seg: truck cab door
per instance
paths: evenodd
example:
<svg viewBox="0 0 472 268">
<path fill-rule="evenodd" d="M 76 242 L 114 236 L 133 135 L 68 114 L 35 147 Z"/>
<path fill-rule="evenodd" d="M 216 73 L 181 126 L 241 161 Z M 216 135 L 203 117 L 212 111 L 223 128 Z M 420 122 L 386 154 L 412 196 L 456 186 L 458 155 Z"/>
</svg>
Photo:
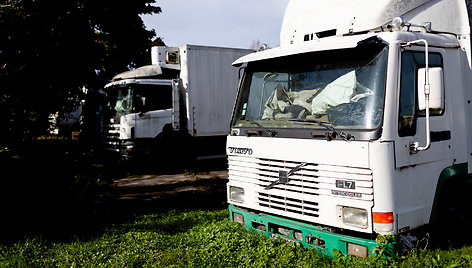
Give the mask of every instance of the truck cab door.
<svg viewBox="0 0 472 268">
<path fill-rule="evenodd" d="M 134 104 L 135 128 L 134 127 L 135 138 L 144 139 L 149 139 L 157 137 L 163 130 L 165 126 L 171 124 L 172 116 L 172 86 L 169 80 L 163 81 L 158 80 L 151 83 L 143 83 L 135 85 Z"/>
<path fill-rule="evenodd" d="M 425 55 L 424 50 L 404 50 L 401 55 L 401 68 L 399 106 L 398 123 L 398 133 L 399 139 L 395 141 L 396 163 L 397 168 L 411 167 L 446 160 L 452 158 L 451 141 L 451 126 L 445 109 L 430 109 L 430 125 L 431 145 L 428 150 L 416 152 L 410 150 L 411 143 L 418 142 L 422 146 L 426 144 L 426 119 L 423 111 L 419 111 L 419 99 L 425 96 L 418 96 L 418 70 L 425 67 Z M 429 53 L 429 68 L 437 67 L 443 68 L 443 58 L 440 49 L 435 49 Z M 444 78 L 443 81 L 447 82 Z"/>
<path fill-rule="evenodd" d="M 439 186 L 438 181 L 443 170 L 454 164 L 455 160 L 452 142 L 451 103 L 445 102 L 451 94 L 447 92 L 456 88 L 449 86 L 453 83 L 452 72 L 447 68 L 451 63 L 447 57 L 446 50 L 439 48 L 429 48 L 429 68 L 442 68 L 442 80 L 445 96 L 443 109 L 430 109 L 430 147 L 425 150 L 411 150 L 412 144 L 418 142 L 420 147 L 425 148 L 427 143 L 425 111 L 419 109 L 419 98 L 424 98 L 424 94 L 418 92 L 419 85 L 418 78 L 421 73 L 419 69 L 425 68 L 425 50 L 415 46 L 415 50 L 411 49 L 406 50 L 401 53 L 401 71 L 400 71 L 396 135 L 395 142 L 395 164 L 396 170 L 395 174 L 394 191 L 397 195 L 395 202 L 397 217 L 397 229 L 408 229 L 423 225 L 430 222 L 435 195 Z"/>
</svg>

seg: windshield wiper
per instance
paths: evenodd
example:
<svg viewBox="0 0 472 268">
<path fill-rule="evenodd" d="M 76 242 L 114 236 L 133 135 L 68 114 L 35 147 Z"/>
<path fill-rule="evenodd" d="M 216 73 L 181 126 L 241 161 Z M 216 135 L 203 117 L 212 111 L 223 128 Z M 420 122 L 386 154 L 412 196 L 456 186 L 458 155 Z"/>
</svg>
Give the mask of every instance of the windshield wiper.
<svg viewBox="0 0 472 268">
<path fill-rule="evenodd" d="M 355 140 L 355 137 L 350 134 L 345 133 L 341 131 L 341 132 L 337 131 L 333 126 L 332 123 L 324 121 L 318 120 L 311 120 L 293 119 L 289 119 L 289 121 L 308 123 L 316 124 L 324 127 L 329 130 L 329 132 L 325 132 L 325 135 L 324 135 L 327 139 L 329 141 L 336 139 L 338 135 L 342 140 L 346 141 L 350 141 Z M 317 136 L 312 134 L 313 138 Z"/>
<path fill-rule="evenodd" d="M 301 119 L 288 119 L 288 121 L 298 122 L 307 123 L 312 123 L 317 124 L 326 128 L 329 130 L 334 130 L 334 127 L 333 127 L 331 122 L 328 122 L 319 120 L 305 119 L 307 120 Z"/>
<path fill-rule="evenodd" d="M 266 128 L 259 123 L 253 120 L 249 120 L 247 121 L 255 125 L 260 129 L 256 131 L 247 130 L 246 133 L 249 137 L 250 136 L 254 134 L 259 135 L 257 136 L 262 136 L 262 131 L 263 131 L 269 134 L 269 136 L 274 137 L 278 134 L 277 133 L 275 130 L 271 130 Z"/>
</svg>

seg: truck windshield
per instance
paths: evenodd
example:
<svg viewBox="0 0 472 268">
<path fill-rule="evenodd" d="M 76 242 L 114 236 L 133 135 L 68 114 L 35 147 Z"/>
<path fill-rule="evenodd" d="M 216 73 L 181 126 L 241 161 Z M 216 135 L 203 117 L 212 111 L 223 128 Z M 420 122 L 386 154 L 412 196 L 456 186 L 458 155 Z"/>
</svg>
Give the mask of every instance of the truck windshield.
<svg viewBox="0 0 472 268">
<path fill-rule="evenodd" d="M 131 113 L 132 101 L 132 89 L 127 87 L 123 88 L 113 88 L 107 92 L 107 108 L 111 111 L 115 112 L 118 115 L 125 115 Z"/>
<path fill-rule="evenodd" d="M 146 112 L 156 110 L 172 109 L 172 89 L 171 85 L 134 84 L 128 84 L 126 85 L 118 85 L 107 89 L 107 106 L 108 110 L 117 115 L 125 115 L 133 113 Z"/>
<path fill-rule="evenodd" d="M 328 124 L 339 129 L 362 130 L 372 130 L 378 128 L 382 121 L 387 59 L 387 47 L 383 45 L 369 46 L 365 45 L 357 48 L 322 52 L 317 52 L 262 61 L 248 64 L 236 106 L 233 122 L 234 127 L 254 127 L 254 122 L 269 128 L 324 128 Z M 314 123 L 321 121 L 322 125 Z"/>
</svg>

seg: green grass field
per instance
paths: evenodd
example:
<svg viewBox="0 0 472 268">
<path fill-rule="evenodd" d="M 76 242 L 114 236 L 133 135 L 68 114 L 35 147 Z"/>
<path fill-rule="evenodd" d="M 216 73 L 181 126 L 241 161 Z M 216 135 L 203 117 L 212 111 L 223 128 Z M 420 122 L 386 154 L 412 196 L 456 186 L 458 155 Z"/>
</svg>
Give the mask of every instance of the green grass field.
<svg viewBox="0 0 472 268">
<path fill-rule="evenodd" d="M 265 238 L 245 230 L 237 224 L 228 220 L 227 209 L 213 211 L 181 211 L 173 210 L 169 212 L 150 214 L 139 216 L 129 222 L 105 227 L 93 238 L 85 239 L 77 238 L 69 242 L 53 242 L 37 237 L 31 237 L 14 243 L 4 243 L 0 245 L 0 267 L 7 267 L 347 267 L 468 267 L 472 265 L 472 251 L 470 247 L 443 251 L 434 251 L 418 249 L 412 250 L 407 256 L 385 257 L 376 257 L 364 259 L 347 257 L 339 257 L 333 260 L 320 257 L 313 251 L 278 240 Z"/>
<path fill-rule="evenodd" d="M 202 196 L 192 193 L 179 195 L 156 202 L 146 203 L 118 203 L 106 194 L 113 190 L 108 187 L 113 178 L 122 177 L 125 171 L 98 165 L 63 144 L 53 146 L 46 144 L 41 148 L 18 155 L 11 152 L 0 152 L 2 171 L 0 175 L 0 201 L 2 205 L 0 225 L 0 267 L 468 267 L 472 266 L 472 246 L 436 250 L 416 248 L 406 255 L 389 257 L 373 257 L 365 259 L 338 256 L 334 259 L 323 258 L 314 252 L 283 241 L 266 238 L 246 230 L 236 223 L 230 221 L 224 195 L 211 194 L 208 202 L 202 202 Z"/>
</svg>

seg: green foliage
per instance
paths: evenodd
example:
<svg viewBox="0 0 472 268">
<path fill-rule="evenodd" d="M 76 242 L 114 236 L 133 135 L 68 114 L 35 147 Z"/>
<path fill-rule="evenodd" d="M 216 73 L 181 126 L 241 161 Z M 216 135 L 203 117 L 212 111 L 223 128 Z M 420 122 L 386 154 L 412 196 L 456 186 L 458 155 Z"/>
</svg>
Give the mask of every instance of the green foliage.
<svg viewBox="0 0 472 268">
<path fill-rule="evenodd" d="M 77 95 L 83 86 L 89 89 L 98 89 L 111 79 L 113 75 L 149 61 L 149 50 L 156 32 L 146 29 L 140 17 L 141 14 L 155 14 L 161 12 L 160 8 L 152 5 L 156 0 L 117 1 L 107 0 L 96 1 L 90 0 L 48 0 L 32 1 L 4 0 L 0 5 L 0 133 L 3 143 L 6 139 L 16 141 L 38 136 L 47 128 L 47 114 L 60 110 L 68 97 Z"/>
<path fill-rule="evenodd" d="M 269 239 L 244 229 L 238 224 L 227 219 L 227 209 L 218 211 L 175 211 L 141 216 L 128 223 L 110 226 L 104 229 L 101 235 L 89 240 L 78 240 L 67 243 L 51 243 L 38 238 L 28 238 L 23 241 L 12 244 L 0 244 L 0 267 L 113 267 L 467 267 L 472 265 L 472 249 L 468 247 L 456 250 L 442 251 L 431 251 L 423 249 L 414 249 L 406 256 L 376 256 L 364 259 L 335 253 L 336 258 L 332 260 L 321 257 L 312 250 L 307 250 L 279 239 Z M 391 242 L 392 237 L 381 237 L 380 241 Z"/>
<path fill-rule="evenodd" d="M 372 253 L 379 256 L 391 256 L 395 250 L 394 246 L 397 242 L 398 244 L 397 237 L 398 236 L 390 235 L 378 235 L 376 239 L 376 241 L 378 245 L 374 249 Z"/>
</svg>

